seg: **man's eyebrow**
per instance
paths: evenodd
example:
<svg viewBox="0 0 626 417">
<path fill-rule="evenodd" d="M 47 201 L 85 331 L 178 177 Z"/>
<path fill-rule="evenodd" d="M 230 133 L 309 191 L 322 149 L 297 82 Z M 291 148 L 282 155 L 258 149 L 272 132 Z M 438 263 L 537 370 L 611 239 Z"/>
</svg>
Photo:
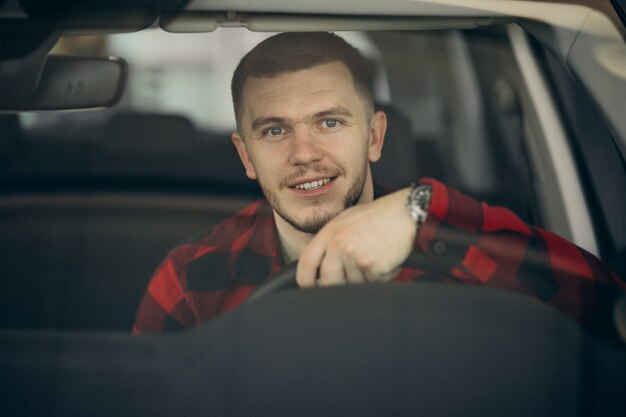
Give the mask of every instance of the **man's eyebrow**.
<svg viewBox="0 0 626 417">
<path fill-rule="evenodd" d="M 351 112 L 347 109 L 346 108 L 341 106 L 337 106 L 317 113 L 313 116 L 316 118 L 320 118 L 330 116 L 342 116 L 351 117 L 353 116 Z"/>
<path fill-rule="evenodd" d="M 285 123 L 287 119 L 286 118 L 278 117 L 261 117 L 256 119 L 255 119 L 252 124 L 252 129 L 253 131 L 257 129 L 262 126 L 269 124 L 285 124 Z"/>
</svg>

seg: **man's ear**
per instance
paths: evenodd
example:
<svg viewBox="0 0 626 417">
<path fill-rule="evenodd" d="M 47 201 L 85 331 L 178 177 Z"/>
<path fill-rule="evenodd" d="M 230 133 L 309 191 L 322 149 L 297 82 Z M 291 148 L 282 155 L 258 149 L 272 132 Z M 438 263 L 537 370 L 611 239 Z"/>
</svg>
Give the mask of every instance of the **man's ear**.
<svg viewBox="0 0 626 417">
<path fill-rule="evenodd" d="M 381 111 L 376 111 L 372 117 L 370 124 L 370 139 L 368 155 L 369 160 L 372 164 L 380 159 L 384 142 L 387 125 L 387 121 L 386 114 Z"/>
<path fill-rule="evenodd" d="M 237 131 L 231 134 L 231 139 L 236 148 L 243 165 L 246 171 L 247 177 L 253 180 L 257 180 L 257 175 L 248 153 L 245 143 L 243 139 Z"/>
</svg>

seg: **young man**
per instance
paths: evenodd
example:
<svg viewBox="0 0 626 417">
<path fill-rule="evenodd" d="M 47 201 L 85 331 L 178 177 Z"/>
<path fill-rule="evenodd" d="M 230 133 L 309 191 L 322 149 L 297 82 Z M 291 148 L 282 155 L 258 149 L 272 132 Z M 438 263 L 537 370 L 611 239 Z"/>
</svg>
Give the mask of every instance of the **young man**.
<svg viewBox="0 0 626 417">
<path fill-rule="evenodd" d="M 425 278 L 495 286 L 515 290 L 548 302 L 584 324 L 593 321 L 595 287 L 604 284 L 626 289 L 626 284 L 594 257 L 551 233 L 524 224 L 511 211 L 477 202 L 436 181 L 424 178 L 419 184 L 386 195 L 373 182 L 370 165 L 381 157 L 387 122 L 385 113 L 374 111 L 369 65 L 359 52 L 336 35 L 325 33 L 284 33 L 265 40 L 244 57 L 233 75 L 232 90 L 238 129 L 231 137 L 249 178 L 257 180 L 267 198 L 252 205 L 213 228 L 209 234 L 175 248 L 157 270 L 142 301 L 133 330 L 135 334 L 159 332 L 196 325 L 243 302 L 257 284 L 292 261 L 298 259 L 297 282 L 302 287 L 383 281 L 411 281 Z M 417 250 L 430 255 L 442 274 L 400 267 L 411 252 Z M 462 232 L 466 237 L 459 242 L 445 237 L 452 232 Z M 545 260 L 542 268 L 537 268 L 537 258 Z"/>
</svg>

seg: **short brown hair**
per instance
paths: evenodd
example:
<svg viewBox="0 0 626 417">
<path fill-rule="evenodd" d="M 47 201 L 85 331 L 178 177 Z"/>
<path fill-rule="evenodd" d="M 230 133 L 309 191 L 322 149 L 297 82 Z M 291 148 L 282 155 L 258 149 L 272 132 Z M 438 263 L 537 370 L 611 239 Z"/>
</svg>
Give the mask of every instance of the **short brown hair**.
<svg viewBox="0 0 626 417">
<path fill-rule="evenodd" d="M 244 86 L 248 78 L 271 78 L 286 73 L 294 72 L 337 61 L 343 63 L 351 73 L 356 91 L 361 95 L 369 113 L 373 113 L 373 69 L 371 63 L 355 48 L 338 35 L 326 32 L 288 32 L 273 36 L 261 42 L 243 57 L 233 75 L 231 86 L 231 90 L 238 130 L 241 132 L 242 103 Z"/>
</svg>

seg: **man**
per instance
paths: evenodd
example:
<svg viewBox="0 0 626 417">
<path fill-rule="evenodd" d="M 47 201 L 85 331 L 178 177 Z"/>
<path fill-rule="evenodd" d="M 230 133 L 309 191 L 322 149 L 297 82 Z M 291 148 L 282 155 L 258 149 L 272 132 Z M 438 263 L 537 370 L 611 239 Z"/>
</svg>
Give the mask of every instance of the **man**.
<svg viewBox="0 0 626 417">
<path fill-rule="evenodd" d="M 238 130 L 231 137 L 249 178 L 257 180 L 267 200 L 259 201 L 219 225 L 208 234 L 175 248 L 154 274 L 139 310 L 133 332 L 137 334 L 161 332 L 195 325 L 241 304 L 259 282 L 298 258 L 297 279 L 299 287 L 309 287 L 382 281 L 410 281 L 423 279 L 480 284 L 508 288 L 546 301 L 583 323 L 593 322 L 595 288 L 602 284 L 626 289 L 626 284 L 591 255 L 551 233 L 526 225 L 508 210 L 479 203 L 434 180 L 424 179 L 417 185 L 387 194 L 374 183 L 369 165 L 381 157 L 387 124 L 385 113 L 374 111 L 369 65 L 357 50 L 335 35 L 326 33 L 284 33 L 265 40 L 243 58 L 233 76 L 232 91 Z M 415 249 L 429 255 L 442 274 L 400 267 Z M 445 236 L 460 231 L 467 237 L 458 241 Z M 538 269 L 537 259 L 545 261 Z"/>
</svg>

